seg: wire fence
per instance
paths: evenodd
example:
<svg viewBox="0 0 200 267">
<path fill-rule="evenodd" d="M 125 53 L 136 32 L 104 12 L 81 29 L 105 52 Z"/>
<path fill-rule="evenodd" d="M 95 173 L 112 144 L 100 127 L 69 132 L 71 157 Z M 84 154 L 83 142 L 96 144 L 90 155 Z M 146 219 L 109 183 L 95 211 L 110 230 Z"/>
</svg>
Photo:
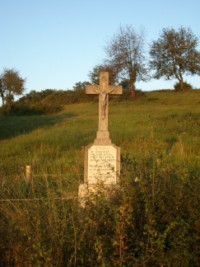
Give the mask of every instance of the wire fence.
<svg viewBox="0 0 200 267">
<path fill-rule="evenodd" d="M 78 193 L 77 191 L 77 196 L 60 197 L 47 197 L 49 198 L 43 197 L 24 198 L 4 198 L 0 199 L 0 203 L 19 202 L 41 201 L 46 201 L 51 200 L 58 201 L 56 200 L 62 201 L 66 201 L 79 199 Z M 27 183 L 27 184 L 31 184 L 32 180 L 37 177 L 57 177 L 60 175 L 56 174 L 45 174 L 47 173 L 36 174 L 33 172 L 32 167 L 31 165 L 26 165 L 25 170 L 23 177 Z M 59 174 L 63 176 L 63 178 L 69 176 L 77 176 L 82 177 L 85 175 L 82 173 L 66 173 L 62 174 Z M 70 195 L 72 194 L 70 191 Z"/>
<path fill-rule="evenodd" d="M 65 201 L 78 199 L 81 197 L 75 196 L 77 197 L 73 196 L 75 197 L 65 197 L 49 198 L 23 198 L 19 199 L 21 198 L 16 199 L 18 198 L 14 199 L 15 198 L 7 199 L 0 199 L 0 202 L 13 202 L 28 201 L 45 201 L 50 199 L 53 200 L 60 200 Z"/>
</svg>

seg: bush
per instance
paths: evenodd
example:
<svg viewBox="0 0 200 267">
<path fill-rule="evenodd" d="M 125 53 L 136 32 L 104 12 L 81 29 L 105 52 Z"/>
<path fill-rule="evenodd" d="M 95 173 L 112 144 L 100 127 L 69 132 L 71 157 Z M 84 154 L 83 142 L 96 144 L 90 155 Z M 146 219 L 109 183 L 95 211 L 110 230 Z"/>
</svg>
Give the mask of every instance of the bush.
<svg viewBox="0 0 200 267">
<path fill-rule="evenodd" d="M 56 105 L 42 104 L 40 103 L 35 105 L 31 105 L 15 103 L 10 109 L 6 109 L 8 108 L 5 106 L 1 108 L 0 109 L 0 115 L 4 115 L 25 116 L 38 115 L 42 115 L 56 113 L 60 111 L 61 111 L 61 106 Z"/>
<path fill-rule="evenodd" d="M 182 86 L 183 86 L 181 89 L 181 83 L 179 82 L 177 82 L 174 86 L 175 91 L 188 91 L 194 89 L 191 87 L 193 86 L 185 82 L 184 81 Z"/>
<path fill-rule="evenodd" d="M 75 90 L 58 90 L 48 89 L 38 92 L 32 91 L 24 96 L 14 103 L 12 105 L 9 109 L 6 105 L 0 109 L 0 115 L 39 115 L 56 113 L 62 110 L 65 105 L 77 103 L 92 102 L 98 102 L 98 95 L 88 95 L 85 93 L 85 89 L 79 88 Z M 130 90 L 124 89 L 122 95 L 118 96 L 114 96 L 110 95 L 110 101 L 120 101 L 129 100 L 133 101 L 138 100 L 145 97 L 145 93 L 140 90 L 135 90 L 135 96 L 133 97 L 130 96 Z"/>
<path fill-rule="evenodd" d="M 21 178 L 9 184 L 7 180 L 1 188 L 1 199 L 17 198 L 26 199 L 26 201 L 7 201 L 1 203 L 0 216 L 0 266 L 8 267 L 15 266 L 42 266 L 46 267 L 83 266 L 105 266 L 109 267 L 116 266 L 143 266 L 147 267 L 168 266 L 198 266 L 200 259 L 199 249 L 200 241 L 200 225 L 199 192 L 200 188 L 199 167 L 195 165 L 178 168 L 165 158 L 157 162 L 158 152 L 154 152 L 155 154 L 143 160 L 139 160 L 126 156 L 122 157 L 123 172 L 121 176 L 121 184 L 120 189 L 116 196 L 109 200 L 102 195 L 98 196 L 95 204 L 89 200 L 84 210 L 77 205 L 76 199 L 67 201 L 60 195 L 64 190 L 61 180 L 50 177 L 33 179 L 32 183 L 28 184 Z"/>
</svg>

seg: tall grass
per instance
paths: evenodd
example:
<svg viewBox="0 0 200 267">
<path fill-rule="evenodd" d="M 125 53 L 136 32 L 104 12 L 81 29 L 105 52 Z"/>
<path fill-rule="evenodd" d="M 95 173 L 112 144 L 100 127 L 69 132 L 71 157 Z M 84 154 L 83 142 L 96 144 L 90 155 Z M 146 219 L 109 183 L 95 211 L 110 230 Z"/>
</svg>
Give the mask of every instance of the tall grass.
<svg viewBox="0 0 200 267">
<path fill-rule="evenodd" d="M 121 183 L 120 190 L 109 200 L 102 195 L 98 197 L 96 204 L 89 201 L 85 210 L 79 207 L 77 197 L 78 186 L 83 180 L 84 146 L 94 141 L 97 128 L 97 103 L 74 104 L 66 106 L 64 111 L 56 115 L 36 117 L 1 117 L 0 152 L 0 266 L 15 267 L 43 266 L 47 267 L 78 266 L 198 266 L 200 259 L 199 249 L 200 243 L 200 210 L 199 206 L 200 176 L 200 144 L 199 137 L 200 105 L 200 91 L 187 92 L 189 93 L 159 92 L 148 93 L 134 101 L 111 101 L 109 109 L 109 126 L 112 142 L 121 147 Z M 25 175 L 25 168 L 27 164 L 31 164 L 33 170 L 31 180 L 27 181 Z"/>
</svg>

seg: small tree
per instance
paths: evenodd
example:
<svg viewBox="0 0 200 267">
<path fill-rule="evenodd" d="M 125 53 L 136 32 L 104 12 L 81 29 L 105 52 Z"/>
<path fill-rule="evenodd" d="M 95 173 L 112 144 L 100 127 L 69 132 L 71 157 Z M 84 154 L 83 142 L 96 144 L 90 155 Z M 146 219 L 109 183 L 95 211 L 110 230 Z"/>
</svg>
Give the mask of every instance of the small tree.
<svg viewBox="0 0 200 267">
<path fill-rule="evenodd" d="M 109 72 L 109 83 L 112 84 L 113 84 L 117 82 L 117 73 L 115 68 L 113 67 L 115 66 L 110 65 L 106 65 L 106 63 L 104 64 L 100 64 L 95 66 L 91 72 L 89 74 L 89 78 L 90 76 L 91 83 L 95 84 L 99 84 L 99 72 L 101 71 L 105 71 Z"/>
<path fill-rule="evenodd" d="M 183 75 L 193 74 L 200 74 L 200 52 L 198 52 L 196 48 L 198 44 L 198 40 L 196 36 L 192 33 L 191 29 L 186 29 L 182 27 L 177 31 L 172 28 L 164 28 L 158 40 L 153 42 L 151 46 L 150 53 L 151 58 L 150 63 L 150 67 L 155 71 L 154 78 L 159 79 L 160 77 L 164 77 L 168 80 L 174 78 L 178 80 L 179 88 L 184 91 L 184 82 Z"/>
<path fill-rule="evenodd" d="M 129 88 L 132 96 L 136 95 L 135 94 L 135 85 L 136 81 L 142 80 L 144 81 L 148 78 L 147 71 L 145 67 L 144 44 L 144 32 L 136 33 L 132 26 L 128 26 L 124 27 L 120 27 L 118 33 L 112 37 L 111 41 L 108 44 L 105 49 L 107 56 L 107 65 L 112 66 L 117 74 L 121 79 L 127 79 L 129 82 Z"/>
<path fill-rule="evenodd" d="M 73 87 L 74 92 L 75 91 L 80 90 L 85 90 L 86 85 L 91 84 L 87 81 L 81 82 L 80 80 L 80 82 L 76 82 L 74 86 Z"/>
<path fill-rule="evenodd" d="M 6 100 L 6 105 L 9 111 L 11 109 L 12 103 L 14 100 L 14 96 L 16 95 L 20 95 L 22 94 L 24 90 L 24 86 L 25 80 L 20 77 L 18 72 L 13 70 L 14 69 L 5 69 L 2 75 L 1 74 L 0 85 L 0 91 L 3 105 L 4 105 Z"/>
</svg>

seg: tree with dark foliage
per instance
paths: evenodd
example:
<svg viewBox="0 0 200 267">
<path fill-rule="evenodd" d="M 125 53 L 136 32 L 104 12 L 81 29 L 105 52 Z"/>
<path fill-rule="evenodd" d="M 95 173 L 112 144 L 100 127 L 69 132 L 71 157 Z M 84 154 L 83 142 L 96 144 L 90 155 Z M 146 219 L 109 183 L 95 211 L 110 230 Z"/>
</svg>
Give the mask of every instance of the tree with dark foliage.
<svg viewBox="0 0 200 267">
<path fill-rule="evenodd" d="M 101 71 L 105 71 L 109 72 L 109 82 L 110 84 L 114 84 L 118 81 L 117 78 L 117 74 L 115 69 L 114 66 L 110 65 L 108 65 L 105 63 L 97 65 L 92 69 L 94 70 L 90 71 L 89 76 L 92 84 L 99 84 L 99 72 Z"/>
<path fill-rule="evenodd" d="M 189 88 L 188 84 L 184 82 L 183 74 L 189 75 L 200 74 L 200 52 L 196 50 L 198 43 L 198 39 L 189 28 L 180 27 L 178 30 L 171 28 L 164 28 L 158 40 L 154 41 L 151 46 L 150 53 L 151 58 L 150 63 L 150 67 L 155 71 L 154 78 L 159 79 L 160 77 L 164 77 L 168 80 L 174 78 L 178 80 L 175 89 L 178 90 L 186 90 Z"/>
<path fill-rule="evenodd" d="M 24 86 L 25 80 L 21 78 L 18 72 L 12 69 L 5 69 L 1 76 L 0 77 L 0 92 L 2 100 L 2 104 L 7 106 L 7 109 L 10 110 L 13 102 L 14 100 L 14 95 L 20 95 L 22 94 L 24 90 Z"/>
</svg>

